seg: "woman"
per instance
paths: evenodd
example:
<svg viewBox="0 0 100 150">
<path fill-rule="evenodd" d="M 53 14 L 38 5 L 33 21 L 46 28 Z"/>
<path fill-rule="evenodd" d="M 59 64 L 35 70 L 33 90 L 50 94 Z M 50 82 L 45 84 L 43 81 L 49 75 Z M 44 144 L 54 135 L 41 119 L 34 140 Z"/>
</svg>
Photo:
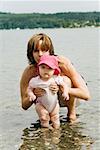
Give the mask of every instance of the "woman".
<svg viewBox="0 0 100 150">
<path fill-rule="evenodd" d="M 27 47 L 27 57 L 29 61 L 29 64 L 24 71 L 20 82 L 20 87 L 22 104 L 22 108 L 26 110 L 33 104 L 33 102 L 29 100 L 29 97 L 27 93 L 27 90 L 29 82 L 32 77 L 36 77 L 38 74 L 37 64 L 39 61 L 41 56 L 45 54 L 55 55 L 54 54 L 54 50 L 52 42 L 50 38 L 45 34 L 42 33 L 34 35 L 33 36 L 29 41 Z M 83 79 L 71 63 L 70 60 L 64 57 L 58 56 L 59 64 L 59 66 L 61 70 L 61 75 L 62 75 L 66 76 L 66 80 L 68 84 L 69 86 L 70 84 L 70 88 L 68 88 L 68 93 L 70 96 L 69 101 L 67 101 L 63 103 L 63 100 L 60 96 L 60 105 L 65 106 L 66 106 L 68 110 L 67 117 L 68 121 L 72 123 L 75 121 L 76 121 L 76 107 L 75 109 L 76 103 L 76 98 L 85 99 L 83 100 L 88 100 L 90 97 L 89 91 Z M 34 91 L 35 95 L 38 97 L 42 96 L 44 92 L 45 91 L 40 88 L 35 88 Z M 50 90 L 53 92 L 58 92 L 58 86 L 55 84 L 51 84 L 50 86 Z"/>
</svg>

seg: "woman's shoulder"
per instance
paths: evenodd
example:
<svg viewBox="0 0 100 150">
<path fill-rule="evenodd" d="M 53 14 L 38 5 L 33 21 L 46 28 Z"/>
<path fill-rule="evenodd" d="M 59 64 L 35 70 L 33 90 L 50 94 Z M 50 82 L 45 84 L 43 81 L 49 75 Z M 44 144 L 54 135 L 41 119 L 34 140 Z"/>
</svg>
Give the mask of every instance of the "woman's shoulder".
<svg viewBox="0 0 100 150">
<path fill-rule="evenodd" d="M 35 65 L 28 65 L 24 70 L 23 74 L 24 73 L 31 73 L 32 71 L 32 73 L 36 72 L 37 68 Z"/>
<path fill-rule="evenodd" d="M 59 58 L 65 60 L 70 61 L 70 59 L 68 57 L 61 55 L 60 56 L 56 56 Z"/>
<path fill-rule="evenodd" d="M 33 65 L 30 65 L 26 66 L 27 67 L 23 70 L 25 71 L 34 70 L 35 66 Z"/>
<path fill-rule="evenodd" d="M 33 77 L 37 76 L 38 72 L 37 71 L 37 67 L 33 65 L 28 65 L 24 70 L 22 74 L 22 79 L 31 79 Z"/>
<path fill-rule="evenodd" d="M 58 61 L 63 63 L 64 64 L 69 65 L 67 64 L 71 64 L 71 60 L 67 57 L 60 55 L 62 56 L 56 56 L 58 57 Z"/>
</svg>

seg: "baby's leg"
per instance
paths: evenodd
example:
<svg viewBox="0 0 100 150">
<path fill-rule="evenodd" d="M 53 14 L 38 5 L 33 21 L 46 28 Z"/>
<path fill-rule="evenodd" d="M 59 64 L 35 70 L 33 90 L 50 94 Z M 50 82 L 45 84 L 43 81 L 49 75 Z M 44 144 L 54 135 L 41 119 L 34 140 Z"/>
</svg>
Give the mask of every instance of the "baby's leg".
<svg viewBox="0 0 100 150">
<path fill-rule="evenodd" d="M 50 118 L 52 122 L 52 126 L 57 129 L 60 127 L 60 123 L 59 112 L 59 104 L 57 103 L 54 109 L 50 114 Z"/>
<path fill-rule="evenodd" d="M 49 127 L 49 121 L 50 119 L 48 111 L 39 103 L 37 103 L 35 109 L 36 107 L 36 110 L 38 114 L 41 124 L 42 127 Z"/>
</svg>

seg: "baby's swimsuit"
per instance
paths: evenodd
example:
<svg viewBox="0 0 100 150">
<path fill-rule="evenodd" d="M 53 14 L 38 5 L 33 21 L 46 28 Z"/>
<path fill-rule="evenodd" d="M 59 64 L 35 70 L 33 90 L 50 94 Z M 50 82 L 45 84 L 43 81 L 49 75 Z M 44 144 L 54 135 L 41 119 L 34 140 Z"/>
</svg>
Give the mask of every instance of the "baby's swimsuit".
<svg viewBox="0 0 100 150">
<path fill-rule="evenodd" d="M 39 76 L 36 77 L 32 78 L 29 83 L 29 86 L 32 88 L 37 88 L 37 87 L 41 88 L 45 90 L 45 94 L 41 97 L 38 97 L 36 101 L 36 103 L 40 103 L 41 104 L 47 109 L 49 113 L 52 112 L 58 102 L 57 92 L 56 94 L 53 94 L 51 90 L 49 90 L 49 86 L 54 83 L 58 83 L 56 84 L 59 85 L 63 82 L 63 77 L 59 76 L 54 76 L 47 81 L 45 81 L 41 80 Z"/>
</svg>

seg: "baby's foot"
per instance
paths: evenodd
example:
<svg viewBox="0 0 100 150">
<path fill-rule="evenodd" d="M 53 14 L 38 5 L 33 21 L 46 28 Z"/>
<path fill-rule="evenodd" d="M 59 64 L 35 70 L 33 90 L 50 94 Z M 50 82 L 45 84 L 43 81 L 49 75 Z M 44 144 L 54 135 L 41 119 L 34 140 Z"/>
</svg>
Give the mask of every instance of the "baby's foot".
<svg viewBox="0 0 100 150">
<path fill-rule="evenodd" d="M 60 128 L 60 124 L 53 124 L 53 126 L 52 124 L 53 128 L 58 129 Z"/>
</svg>

